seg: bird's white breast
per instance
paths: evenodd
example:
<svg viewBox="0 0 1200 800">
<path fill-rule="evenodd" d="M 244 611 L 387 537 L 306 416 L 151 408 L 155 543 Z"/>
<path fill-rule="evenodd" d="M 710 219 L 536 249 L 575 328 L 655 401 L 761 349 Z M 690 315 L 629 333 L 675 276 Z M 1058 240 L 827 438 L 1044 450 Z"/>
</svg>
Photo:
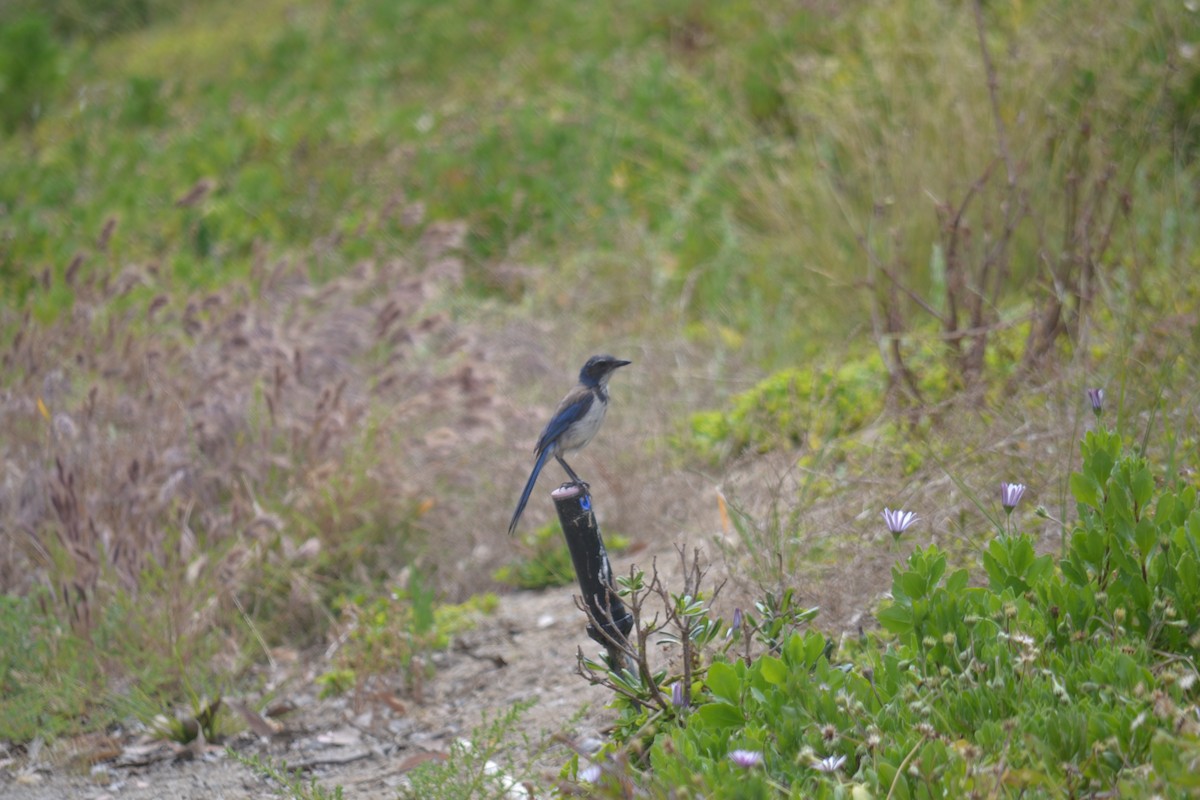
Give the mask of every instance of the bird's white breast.
<svg viewBox="0 0 1200 800">
<path fill-rule="evenodd" d="M 581 448 L 589 442 L 600 428 L 606 413 L 607 403 L 597 398 L 591 405 L 586 414 L 576 423 L 567 430 L 559 441 L 558 448 L 560 453 Z"/>
</svg>

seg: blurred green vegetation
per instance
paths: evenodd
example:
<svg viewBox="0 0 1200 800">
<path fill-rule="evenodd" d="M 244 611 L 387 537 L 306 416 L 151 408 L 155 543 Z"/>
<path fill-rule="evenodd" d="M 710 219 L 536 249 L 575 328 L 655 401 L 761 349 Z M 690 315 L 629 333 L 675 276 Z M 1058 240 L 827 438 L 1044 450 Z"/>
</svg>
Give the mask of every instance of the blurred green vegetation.
<svg viewBox="0 0 1200 800">
<path fill-rule="evenodd" d="M 0 595 L 0 635 L 6 644 L 0 655 L 0 695 L 4 700 L 0 723 L 0 731 L 6 738 L 17 741 L 29 741 L 39 736 L 52 738 L 75 728 L 79 719 L 97 716 L 94 691 L 104 683 L 99 667 L 86 653 L 86 644 L 62 629 L 53 617 L 45 613 L 46 591 L 27 596 Z M 102 727 L 113 721 L 112 716 L 104 715 L 97 722 Z"/>
<path fill-rule="evenodd" d="M 589 298 L 596 315 L 682 308 L 696 335 L 772 366 L 818 351 L 828 336 L 865 328 L 870 294 L 861 290 L 868 246 L 917 292 L 937 288 L 938 203 L 957 204 L 998 154 L 970 4 L 855 2 L 833 11 L 756 2 L 573 3 L 385 2 L 101 3 L 116 22 L 88 22 L 84 4 L 20 5 L 0 17 L 0 35 L 33 43 L 49 31 L 65 31 L 35 63 L 63 63 L 63 85 L 53 100 L 4 93 L 22 127 L 0 145 L 0 200 L 4 205 L 0 282 L 7 296 L 24 296 L 44 270 L 59 276 L 79 253 L 91 271 L 150 261 L 202 287 L 244 270 L 257 246 L 279 254 L 305 254 L 315 275 L 335 275 L 356 259 L 405 249 L 417 232 L 402 211 L 412 201 L 425 204 L 424 220 L 466 219 L 470 226 L 470 285 L 480 294 L 539 295 L 570 279 L 598 286 Z M 1139 271 L 1196 266 L 1195 120 L 1200 101 L 1200 65 L 1192 50 L 1198 16 L 1183 4 L 1046 1 L 985 9 L 1012 159 L 1025 172 L 1032 219 L 1015 233 L 1011 293 L 1039 286 L 1040 254 L 1071 220 L 1059 211 L 1069 184 L 1110 166 L 1132 202 L 1134 223 L 1118 229 L 1110 268 L 1140 288 Z M 508 260 L 539 267 L 519 286 L 501 279 L 492 267 Z M 996 186 L 977 202 L 994 210 L 1000 201 Z M 117 226 L 103 247 L 96 241 L 109 219 Z M 61 292 L 50 305 L 68 306 L 71 293 Z"/>
<path fill-rule="evenodd" d="M 386 596 L 369 598 L 361 594 L 340 599 L 337 604 L 344 628 L 344 643 L 333 660 L 332 667 L 316 679 L 325 697 L 340 694 L 352 688 L 363 693 L 373 678 L 387 675 L 389 680 L 398 674 L 408 691 L 418 690 L 424 680 L 432 675 L 433 667 L 426 658 L 430 652 L 448 649 L 454 636 L 475 627 L 482 616 L 494 613 L 499 598 L 490 593 L 475 596 L 461 604 L 438 604 L 433 590 L 419 572 L 410 573 L 406 588 L 398 588 Z"/>
<path fill-rule="evenodd" d="M 188 0 L 9 0 L 0 12 L 0 22 L 36 15 L 44 19 L 60 37 L 67 39 L 82 39 L 94 41 L 116 34 L 142 29 L 154 23 L 170 19 L 181 8 L 188 4 Z"/>
<path fill-rule="evenodd" d="M 60 45 L 55 41 L 45 20 L 35 14 L 16 19 L 0 27 L 0 131 L 10 134 L 25 126 L 34 124 L 53 99 L 62 77 L 62 57 Z"/>
<path fill-rule="evenodd" d="M 694 412 L 672 443 L 683 452 L 713 462 L 748 452 L 763 452 L 782 447 L 803 451 L 801 464 L 830 448 L 855 447 L 853 435 L 872 423 L 884 421 L 879 432 L 888 436 L 897 451 L 906 448 L 905 439 L 920 433 L 917 425 L 900 426 L 900 420 L 883 420 L 889 398 L 889 372 L 879 350 L 863 344 L 835 363 L 828 361 L 776 371 L 746 391 L 730 397 L 723 409 Z M 906 365 L 913 375 L 913 391 L 925 403 L 934 406 L 951 401 L 962 388 L 961 377 L 947 366 L 944 345 L 927 325 L 923 338 L 913 337 Z M 1028 323 L 995 331 L 984 363 L 983 382 L 989 402 L 1002 400 L 1016 369 L 1023 340 L 1029 335 Z M 904 466 L 904 475 L 912 472 L 921 464 L 919 457 Z"/>
</svg>

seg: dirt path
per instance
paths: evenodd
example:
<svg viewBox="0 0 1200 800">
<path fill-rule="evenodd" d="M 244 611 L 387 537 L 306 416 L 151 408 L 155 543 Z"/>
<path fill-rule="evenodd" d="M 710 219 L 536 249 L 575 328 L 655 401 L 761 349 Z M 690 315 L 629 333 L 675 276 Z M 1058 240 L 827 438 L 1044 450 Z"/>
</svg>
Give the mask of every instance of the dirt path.
<svg viewBox="0 0 1200 800">
<path fill-rule="evenodd" d="M 245 756 L 259 756 L 301 767 L 328 792 L 341 785 L 347 798 L 395 798 L 406 772 L 423 759 L 446 754 L 457 737 L 467 737 L 485 714 L 493 718 L 522 701 L 537 701 L 520 719 L 511 739 L 518 743 L 524 733 L 535 744 L 558 732 L 569 732 L 580 742 L 598 742 L 613 713 L 603 707 L 608 698 L 603 690 L 588 685 L 574 673 L 577 646 L 591 654 L 597 647 L 587 638 L 581 613 L 573 606 L 571 587 L 502 596 L 497 613 L 480 628 L 462 636 L 450 651 L 434 657 L 435 674 L 424 688 L 423 701 L 404 700 L 400 708 L 381 701 L 363 703 L 357 711 L 347 698 L 319 700 L 311 681 L 286 697 L 298 707 L 284 718 L 284 731 L 266 739 L 246 731 L 227 744 Z M 199 752 L 143 742 L 131 735 L 115 740 L 86 739 L 45 748 L 33 759 L 0 755 L 0 797 L 16 800 L 107 799 L 229 800 L 270 796 L 280 787 L 227 754 L 224 746 L 211 746 Z M 570 753 L 562 743 L 556 743 L 534 764 L 546 786 Z M 134 766 L 119 766 L 131 759 L 151 762 Z"/>
</svg>

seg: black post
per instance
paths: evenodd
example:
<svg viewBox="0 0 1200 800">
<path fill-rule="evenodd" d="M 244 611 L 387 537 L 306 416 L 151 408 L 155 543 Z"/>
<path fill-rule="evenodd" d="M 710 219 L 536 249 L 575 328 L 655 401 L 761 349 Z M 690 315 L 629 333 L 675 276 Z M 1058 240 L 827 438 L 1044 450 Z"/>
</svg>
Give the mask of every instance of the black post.
<svg viewBox="0 0 1200 800">
<path fill-rule="evenodd" d="M 607 649 L 610 666 L 615 669 L 631 669 L 626 652 L 621 648 L 633 626 L 633 619 L 617 594 L 608 557 L 586 488 L 576 484 L 563 484 L 552 495 L 577 576 L 584 602 L 592 620 L 587 627 L 588 635 Z"/>
</svg>

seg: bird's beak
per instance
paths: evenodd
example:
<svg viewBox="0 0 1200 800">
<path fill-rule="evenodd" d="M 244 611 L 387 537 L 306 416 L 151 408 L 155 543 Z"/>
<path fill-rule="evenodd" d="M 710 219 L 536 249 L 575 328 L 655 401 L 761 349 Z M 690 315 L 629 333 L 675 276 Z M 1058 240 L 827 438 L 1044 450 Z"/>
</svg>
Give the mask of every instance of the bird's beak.
<svg viewBox="0 0 1200 800">
<path fill-rule="evenodd" d="M 632 362 L 628 360 L 615 360 L 613 363 L 613 369 L 625 366 L 631 364 Z"/>
</svg>

